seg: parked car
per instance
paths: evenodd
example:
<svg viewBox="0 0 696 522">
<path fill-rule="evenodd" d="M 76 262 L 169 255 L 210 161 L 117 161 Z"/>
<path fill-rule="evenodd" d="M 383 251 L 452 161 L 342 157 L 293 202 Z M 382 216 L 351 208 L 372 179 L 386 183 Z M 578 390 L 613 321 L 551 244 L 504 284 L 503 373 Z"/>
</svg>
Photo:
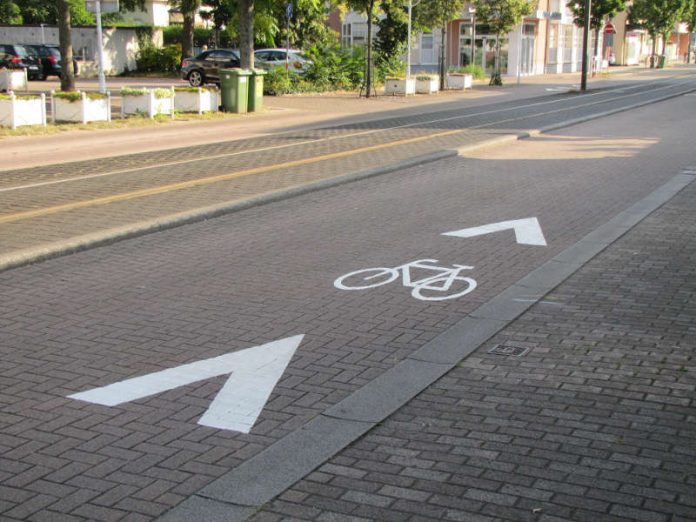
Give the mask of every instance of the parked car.
<svg viewBox="0 0 696 522">
<path fill-rule="evenodd" d="M 53 45 L 32 44 L 23 46 L 33 51 L 40 59 L 43 70 L 44 79 L 49 76 L 56 76 L 60 78 L 62 68 L 60 51 L 58 47 Z M 73 58 L 73 66 L 74 74 L 77 75 L 78 71 L 77 61 Z"/>
<path fill-rule="evenodd" d="M 33 50 L 21 45 L 9 44 L 0 44 L 0 68 L 21 69 L 26 69 L 29 80 L 44 80 L 45 76 L 42 69 L 39 58 Z"/>
<path fill-rule="evenodd" d="M 188 80 L 190 85 L 196 87 L 204 85 L 206 83 L 219 83 L 219 69 L 240 67 L 240 58 L 239 51 L 235 49 L 224 49 L 211 49 L 203 52 L 194 58 L 187 58 L 182 61 L 181 74 L 182 78 Z"/>
<path fill-rule="evenodd" d="M 284 67 L 288 65 L 289 69 L 299 73 L 305 72 L 314 62 L 299 50 L 293 49 L 288 50 L 280 48 L 272 49 L 259 49 L 254 52 L 255 65 L 261 68 L 268 69 L 279 66 Z"/>
</svg>

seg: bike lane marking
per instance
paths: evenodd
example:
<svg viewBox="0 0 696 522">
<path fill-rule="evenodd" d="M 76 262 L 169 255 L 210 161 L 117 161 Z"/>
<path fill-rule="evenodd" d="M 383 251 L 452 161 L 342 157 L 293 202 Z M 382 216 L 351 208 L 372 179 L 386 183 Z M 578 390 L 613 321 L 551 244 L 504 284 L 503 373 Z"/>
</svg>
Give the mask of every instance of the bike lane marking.
<svg viewBox="0 0 696 522">
<path fill-rule="evenodd" d="M 204 508 L 226 514 L 226 522 L 240 522 L 371 429 L 445 374 L 482 344 L 539 301 L 542 297 L 650 214 L 677 194 L 696 178 L 689 174 L 679 174 L 515 283 L 413 353 L 402 361 L 324 412 L 297 431 L 290 434 L 219 478 L 156 520 L 163 522 L 188 522 L 191 511 Z"/>
<path fill-rule="evenodd" d="M 301 342 L 303 334 L 235 352 L 128 379 L 105 386 L 69 395 L 68 398 L 106 406 L 116 406 L 191 384 L 227 374 L 231 374 L 202 417 L 198 420 L 198 424 L 209 427 L 246 433 L 250 432 L 272 392 Z"/>
</svg>

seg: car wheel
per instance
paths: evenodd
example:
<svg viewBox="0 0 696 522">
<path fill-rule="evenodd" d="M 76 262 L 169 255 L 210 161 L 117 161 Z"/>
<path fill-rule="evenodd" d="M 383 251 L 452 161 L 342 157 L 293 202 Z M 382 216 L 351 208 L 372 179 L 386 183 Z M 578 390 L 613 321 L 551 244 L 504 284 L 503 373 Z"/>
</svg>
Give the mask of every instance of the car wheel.
<svg viewBox="0 0 696 522">
<path fill-rule="evenodd" d="M 200 70 L 194 70 L 189 73 L 187 78 L 190 85 L 194 87 L 198 87 L 202 86 L 205 82 L 205 76 Z"/>
</svg>

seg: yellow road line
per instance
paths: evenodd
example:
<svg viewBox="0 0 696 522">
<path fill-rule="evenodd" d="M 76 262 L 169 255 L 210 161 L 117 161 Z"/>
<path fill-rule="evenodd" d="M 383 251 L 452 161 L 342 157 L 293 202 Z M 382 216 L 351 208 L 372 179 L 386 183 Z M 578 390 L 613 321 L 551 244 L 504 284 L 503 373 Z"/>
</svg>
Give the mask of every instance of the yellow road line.
<svg viewBox="0 0 696 522">
<path fill-rule="evenodd" d="M 200 186 L 221 182 L 264 172 L 270 172 L 286 168 L 290 168 L 382 149 L 390 147 L 413 143 L 463 132 L 467 129 L 457 129 L 375 145 L 298 160 L 290 161 L 285 163 L 247 169 L 241 171 L 181 182 L 109 196 L 102 197 L 12 214 L 0 216 L 0 223 L 7 223 L 95 206 L 102 205 L 165 193 Z"/>
</svg>

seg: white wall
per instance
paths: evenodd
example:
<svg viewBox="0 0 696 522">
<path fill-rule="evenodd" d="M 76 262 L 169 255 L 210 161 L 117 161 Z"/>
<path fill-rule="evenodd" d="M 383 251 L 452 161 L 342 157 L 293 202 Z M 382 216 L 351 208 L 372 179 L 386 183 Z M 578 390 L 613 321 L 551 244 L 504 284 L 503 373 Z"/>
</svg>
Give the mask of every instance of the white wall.
<svg viewBox="0 0 696 522">
<path fill-rule="evenodd" d="M 170 7 L 167 0 L 152 0 L 147 3 L 145 10 L 138 10 L 121 13 L 122 18 L 125 20 L 158 27 L 164 27 L 170 25 L 170 15 L 169 11 Z"/>
<path fill-rule="evenodd" d="M 105 59 L 104 68 L 107 75 L 114 75 L 122 73 L 125 69 L 136 70 L 136 54 L 139 48 L 136 30 L 131 28 L 104 28 L 103 33 L 103 42 Z M 54 26 L 46 26 L 42 29 L 38 26 L 0 26 L 0 42 L 23 44 L 44 44 L 58 45 L 58 29 Z M 82 58 L 87 62 L 97 62 L 97 36 L 95 27 L 72 27 L 72 42 L 74 55 L 78 58 Z M 162 30 L 156 30 L 153 38 L 155 45 L 162 45 Z M 79 67 L 86 74 L 96 67 L 85 62 L 85 67 Z"/>
</svg>

